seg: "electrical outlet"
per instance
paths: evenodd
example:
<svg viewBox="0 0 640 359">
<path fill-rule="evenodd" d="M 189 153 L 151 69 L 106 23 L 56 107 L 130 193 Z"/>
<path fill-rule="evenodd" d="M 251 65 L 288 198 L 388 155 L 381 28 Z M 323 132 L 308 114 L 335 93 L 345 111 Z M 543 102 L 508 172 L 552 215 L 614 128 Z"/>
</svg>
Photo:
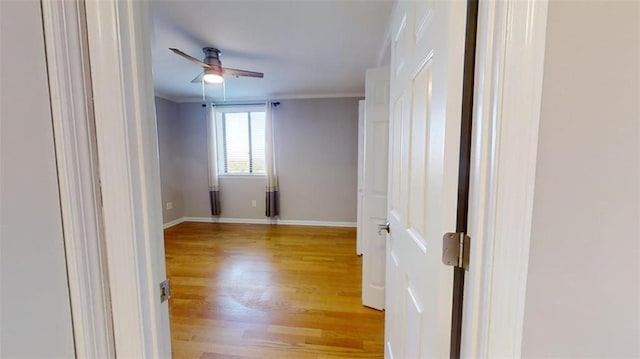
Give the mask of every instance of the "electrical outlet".
<svg viewBox="0 0 640 359">
<path fill-rule="evenodd" d="M 172 202 L 167 202 L 166 205 L 166 209 L 168 210 L 172 210 L 173 206 Z"/>
<path fill-rule="evenodd" d="M 257 207 L 257 202 L 256 200 L 252 200 L 251 203 L 251 207 Z"/>
</svg>

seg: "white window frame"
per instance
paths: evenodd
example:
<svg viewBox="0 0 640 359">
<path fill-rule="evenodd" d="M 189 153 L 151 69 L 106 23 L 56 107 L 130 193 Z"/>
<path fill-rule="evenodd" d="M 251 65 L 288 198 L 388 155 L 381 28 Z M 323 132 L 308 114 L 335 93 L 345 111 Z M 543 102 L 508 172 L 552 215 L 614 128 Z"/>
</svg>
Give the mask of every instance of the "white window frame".
<svg viewBox="0 0 640 359">
<path fill-rule="evenodd" d="M 246 173 L 242 172 L 225 172 L 226 153 L 224 140 L 225 136 L 224 117 L 227 113 L 239 113 L 266 112 L 266 104 L 255 105 L 221 106 L 217 106 L 214 104 L 216 132 L 217 132 L 216 144 L 218 152 L 218 177 L 265 177 L 267 172 L 250 172 Z M 249 146 L 251 149 L 251 136 L 249 133 Z M 249 131 L 251 131 L 251 125 L 249 124 Z M 250 124 L 250 113 L 249 115 L 249 122 Z"/>
</svg>

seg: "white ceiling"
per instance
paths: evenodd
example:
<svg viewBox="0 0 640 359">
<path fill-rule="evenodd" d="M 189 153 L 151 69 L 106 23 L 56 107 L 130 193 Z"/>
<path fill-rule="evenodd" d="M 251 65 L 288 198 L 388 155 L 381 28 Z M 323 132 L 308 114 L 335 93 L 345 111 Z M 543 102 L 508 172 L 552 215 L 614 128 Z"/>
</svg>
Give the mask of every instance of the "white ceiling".
<svg viewBox="0 0 640 359">
<path fill-rule="evenodd" d="M 202 85 L 189 82 L 201 72 L 201 68 L 171 52 L 168 48 L 175 47 L 199 59 L 203 59 L 202 46 L 212 46 L 222 50 L 222 66 L 260 72 L 265 74 L 263 79 L 243 78 L 226 78 L 226 100 L 351 96 L 361 96 L 364 92 L 364 77 L 366 68 L 375 67 L 384 53 L 386 30 L 392 7 L 392 1 L 385 0 L 297 1 L 211 1 L 154 0 L 151 4 L 154 26 L 152 45 L 154 83 L 157 95 L 177 101 L 196 101 L 202 98 Z M 223 93 L 221 85 L 206 87 L 207 98 L 221 99 Z"/>
</svg>

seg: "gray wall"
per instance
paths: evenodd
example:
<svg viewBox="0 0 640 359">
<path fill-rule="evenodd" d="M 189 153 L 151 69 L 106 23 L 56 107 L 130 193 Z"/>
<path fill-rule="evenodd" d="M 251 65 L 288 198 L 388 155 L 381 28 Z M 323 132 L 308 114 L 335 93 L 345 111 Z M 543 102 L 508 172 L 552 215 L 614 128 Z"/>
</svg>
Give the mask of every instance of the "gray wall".
<svg viewBox="0 0 640 359">
<path fill-rule="evenodd" d="M 277 163 L 281 192 L 281 220 L 292 220 L 356 222 L 358 99 L 352 98 L 286 100 L 276 109 L 276 143 Z M 184 217 L 209 217 L 207 150 L 206 125 L 206 109 L 199 104 L 178 104 L 178 114 L 180 147 L 177 151 L 181 157 L 182 173 L 177 177 L 182 187 L 182 200 Z M 224 176 L 220 178 L 222 218 L 264 219 L 264 179 L 260 177 Z M 160 154 L 173 146 L 160 133 Z M 251 206 L 251 200 L 256 200 L 256 207 Z M 163 105 L 158 105 L 159 112 Z"/>
<path fill-rule="evenodd" d="M 180 218 L 184 216 L 182 188 L 182 176 L 183 170 L 181 154 L 182 147 L 181 134 L 182 129 L 179 120 L 178 104 L 161 98 L 156 97 L 156 112 L 159 149 L 159 158 L 161 182 L 161 190 L 163 210 L 163 222 L 167 223 Z M 167 202 L 172 203 L 173 207 L 171 210 L 167 209 Z"/>
<path fill-rule="evenodd" d="M 0 3 L 1 65 L 1 73 L 0 176 L 0 244 L 0 288 L 0 357 L 7 358 L 27 357 L 48 358 L 69 358 L 74 356 L 71 318 L 55 161 L 40 5 L 39 1 L 1 2 Z"/>
<path fill-rule="evenodd" d="M 283 101 L 277 109 L 276 140 L 279 180 L 281 191 L 281 218 L 286 219 L 356 222 L 357 202 L 358 98 L 346 98 L 344 99 L 316 99 Z"/>
<path fill-rule="evenodd" d="M 522 352 L 525 357 L 640 357 L 639 240 L 639 118 L 639 13 L 638 2 L 552 2 L 549 7 L 544 81 L 531 248 Z"/>
<path fill-rule="evenodd" d="M 207 138 L 206 108 L 199 104 L 180 104 L 179 114 L 183 137 L 182 143 L 183 175 L 183 187 L 184 215 L 188 217 L 211 217 L 211 211 L 208 192 L 208 161 Z M 264 213 L 264 177 L 237 177 L 224 177 L 220 178 L 222 217 L 229 218 L 261 219 L 265 218 Z M 250 206 L 252 200 L 257 200 L 256 208 Z"/>
</svg>

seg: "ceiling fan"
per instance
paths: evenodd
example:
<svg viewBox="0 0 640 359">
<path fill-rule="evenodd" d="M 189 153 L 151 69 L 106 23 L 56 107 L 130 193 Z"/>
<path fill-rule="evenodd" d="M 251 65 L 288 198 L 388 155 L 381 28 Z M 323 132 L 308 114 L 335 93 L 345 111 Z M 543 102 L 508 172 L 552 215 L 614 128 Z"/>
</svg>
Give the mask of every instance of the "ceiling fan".
<svg viewBox="0 0 640 359">
<path fill-rule="evenodd" d="M 203 50 L 205 57 L 203 61 L 201 61 L 175 48 L 170 48 L 171 51 L 202 67 L 204 71 L 190 82 L 195 83 L 199 83 L 203 81 L 207 83 L 218 84 L 225 82 L 223 76 L 248 77 L 261 78 L 265 77 L 263 73 L 250 71 L 227 68 L 223 68 L 220 59 L 221 51 L 216 48 L 210 47 L 204 47 Z"/>
</svg>

